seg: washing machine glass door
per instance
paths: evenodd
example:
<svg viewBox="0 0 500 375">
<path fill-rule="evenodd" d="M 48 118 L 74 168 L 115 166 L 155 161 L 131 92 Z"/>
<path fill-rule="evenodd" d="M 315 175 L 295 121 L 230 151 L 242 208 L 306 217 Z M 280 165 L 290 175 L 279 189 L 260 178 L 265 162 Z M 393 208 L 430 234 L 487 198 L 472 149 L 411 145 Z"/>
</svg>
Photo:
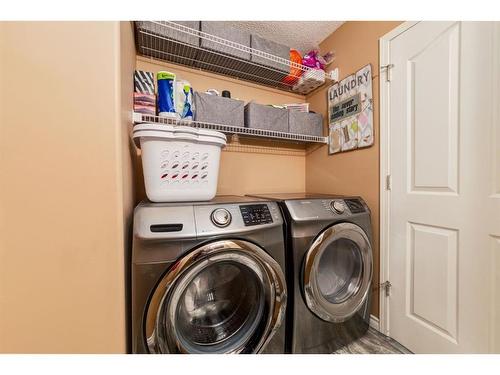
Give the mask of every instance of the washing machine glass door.
<svg viewBox="0 0 500 375">
<path fill-rule="evenodd" d="M 281 324 L 283 319 L 286 305 L 286 287 L 284 275 L 278 263 L 262 249 L 252 243 L 239 240 L 225 240 L 211 243 L 194 250 L 176 262 L 160 281 L 151 298 L 147 309 L 145 325 L 145 334 L 150 352 L 155 353 L 255 353 L 261 351 Z"/>
<path fill-rule="evenodd" d="M 339 223 L 328 228 L 319 235 L 306 254 L 304 262 L 303 275 L 303 287 L 306 303 L 310 310 L 323 320 L 333 322 L 342 322 L 348 319 L 359 310 L 368 297 L 372 276 L 372 251 L 369 239 L 361 227 L 351 223 Z"/>
</svg>

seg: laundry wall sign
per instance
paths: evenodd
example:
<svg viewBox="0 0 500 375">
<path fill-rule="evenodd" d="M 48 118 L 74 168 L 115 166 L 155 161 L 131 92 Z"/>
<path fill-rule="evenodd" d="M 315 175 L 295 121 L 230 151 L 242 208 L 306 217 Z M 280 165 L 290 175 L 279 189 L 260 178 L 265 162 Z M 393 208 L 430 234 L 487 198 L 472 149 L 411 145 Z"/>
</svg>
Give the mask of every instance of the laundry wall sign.
<svg viewBox="0 0 500 375">
<path fill-rule="evenodd" d="M 331 86 L 328 91 L 328 110 L 329 132 L 329 153 L 331 154 L 366 147 L 373 145 L 374 140 L 373 135 L 373 107 L 372 76 L 371 65 L 369 64 L 358 71 L 339 82 Z"/>
</svg>

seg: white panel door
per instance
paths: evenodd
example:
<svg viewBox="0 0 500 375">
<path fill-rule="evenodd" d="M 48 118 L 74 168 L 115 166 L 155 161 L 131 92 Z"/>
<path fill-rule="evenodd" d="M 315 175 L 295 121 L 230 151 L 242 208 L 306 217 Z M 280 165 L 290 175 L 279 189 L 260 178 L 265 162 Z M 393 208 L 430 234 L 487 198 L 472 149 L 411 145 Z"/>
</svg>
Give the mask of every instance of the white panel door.
<svg viewBox="0 0 500 375">
<path fill-rule="evenodd" d="M 500 41 L 498 24 L 483 22 L 419 22 L 391 40 L 388 46 L 389 63 L 393 65 L 387 85 L 387 99 L 388 161 L 391 183 L 388 201 L 388 270 L 386 274 L 392 286 L 388 304 L 388 331 L 391 336 L 416 353 L 500 352 L 499 312 L 500 222 L 500 161 L 499 76 L 500 62 L 498 45 Z"/>
</svg>

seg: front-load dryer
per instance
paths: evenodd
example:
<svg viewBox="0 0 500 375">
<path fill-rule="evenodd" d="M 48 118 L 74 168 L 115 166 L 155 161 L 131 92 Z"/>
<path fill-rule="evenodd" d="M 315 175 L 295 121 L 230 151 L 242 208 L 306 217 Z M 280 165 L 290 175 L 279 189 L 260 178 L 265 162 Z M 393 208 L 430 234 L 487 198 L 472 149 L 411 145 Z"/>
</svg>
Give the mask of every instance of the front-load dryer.
<svg viewBox="0 0 500 375">
<path fill-rule="evenodd" d="M 212 201 L 204 203 L 141 203 L 134 211 L 131 281 L 132 314 L 132 352 L 140 353 L 284 353 L 285 333 L 284 321 L 287 295 L 284 268 L 283 222 L 279 207 L 276 203 L 253 198 L 235 197 L 218 197 Z"/>
<path fill-rule="evenodd" d="M 359 197 L 332 196 L 312 194 L 264 194 L 257 196 L 277 201 L 282 209 L 286 223 L 286 239 L 287 279 L 289 292 L 289 300 L 287 316 L 287 351 L 294 353 L 331 353 L 364 335 L 369 327 L 371 290 L 373 264 L 370 210 L 364 201 Z"/>
</svg>

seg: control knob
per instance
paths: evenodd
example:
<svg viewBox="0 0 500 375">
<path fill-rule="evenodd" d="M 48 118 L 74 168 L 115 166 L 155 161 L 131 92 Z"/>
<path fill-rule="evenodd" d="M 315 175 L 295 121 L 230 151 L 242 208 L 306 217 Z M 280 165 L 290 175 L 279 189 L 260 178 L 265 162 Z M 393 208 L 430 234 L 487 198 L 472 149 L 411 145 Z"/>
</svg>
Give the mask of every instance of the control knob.
<svg viewBox="0 0 500 375">
<path fill-rule="evenodd" d="M 223 208 L 218 208 L 213 211 L 211 215 L 211 219 L 213 223 L 214 224 L 219 227 L 224 227 L 228 226 L 231 222 L 232 217 L 229 211 Z"/>
<path fill-rule="evenodd" d="M 332 210 L 333 211 L 339 214 L 340 214 L 344 213 L 345 209 L 345 206 L 343 202 L 341 201 L 339 201 L 335 200 L 337 201 L 332 201 L 330 204 L 330 206 Z"/>
</svg>

